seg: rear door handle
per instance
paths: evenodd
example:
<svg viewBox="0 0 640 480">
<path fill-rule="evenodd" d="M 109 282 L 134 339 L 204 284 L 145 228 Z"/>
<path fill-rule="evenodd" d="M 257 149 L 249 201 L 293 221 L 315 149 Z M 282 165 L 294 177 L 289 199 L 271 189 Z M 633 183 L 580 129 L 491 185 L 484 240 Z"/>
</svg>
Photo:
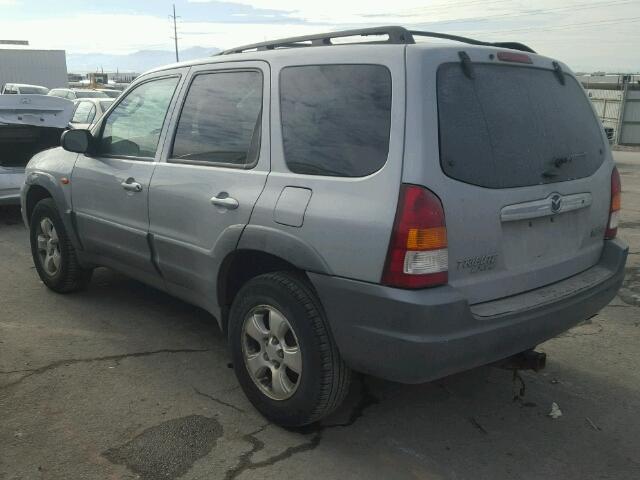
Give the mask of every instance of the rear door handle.
<svg viewBox="0 0 640 480">
<path fill-rule="evenodd" d="M 212 205 L 222 207 L 231 210 L 237 209 L 240 203 L 235 199 L 231 197 L 230 198 L 226 192 L 222 192 L 214 197 L 210 199 Z"/>
<path fill-rule="evenodd" d="M 141 184 L 135 181 L 134 177 L 130 177 L 125 180 L 121 182 L 121 185 L 125 190 L 135 192 L 141 192 L 143 188 Z"/>
</svg>

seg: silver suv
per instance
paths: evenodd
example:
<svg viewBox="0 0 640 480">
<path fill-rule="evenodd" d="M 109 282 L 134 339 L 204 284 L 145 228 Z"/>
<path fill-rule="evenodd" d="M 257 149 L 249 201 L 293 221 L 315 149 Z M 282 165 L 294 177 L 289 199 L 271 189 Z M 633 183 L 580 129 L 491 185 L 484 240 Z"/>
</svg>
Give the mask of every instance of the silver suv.
<svg viewBox="0 0 640 480">
<path fill-rule="evenodd" d="M 212 58 L 160 68 L 139 77 L 91 130 L 70 130 L 62 136 L 62 147 L 37 154 L 29 163 L 21 200 L 24 220 L 29 227 L 34 261 L 42 282 L 59 293 L 84 288 L 95 266 L 108 266 L 210 311 L 227 334 L 235 371 L 246 396 L 263 415 L 284 426 L 303 425 L 319 420 L 341 403 L 348 389 L 352 370 L 404 383 L 423 382 L 523 353 L 595 314 L 615 296 L 623 278 L 627 247 L 615 238 L 620 200 L 620 182 L 605 135 L 582 88 L 566 66 L 517 43 L 495 43 L 389 27 L 293 38 L 232 49 Z M 434 36 L 454 41 L 422 44 L 415 39 Z M 361 43 L 343 44 L 342 36 Z"/>
</svg>

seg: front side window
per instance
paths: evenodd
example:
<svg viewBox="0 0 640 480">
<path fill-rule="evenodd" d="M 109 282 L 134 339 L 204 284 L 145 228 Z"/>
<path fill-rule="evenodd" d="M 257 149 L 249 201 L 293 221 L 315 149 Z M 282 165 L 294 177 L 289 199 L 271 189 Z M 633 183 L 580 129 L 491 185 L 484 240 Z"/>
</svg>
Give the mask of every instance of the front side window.
<svg viewBox="0 0 640 480">
<path fill-rule="evenodd" d="M 318 65 L 287 67 L 282 70 L 280 80 L 280 97 L 283 143 L 285 158 L 288 168 L 293 172 L 301 174 L 356 177 L 368 175 L 378 170 L 385 164 L 388 153 L 391 118 L 391 74 L 383 65 Z"/>
<path fill-rule="evenodd" d="M 105 122 L 99 146 L 99 154 L 105 155 L 153 158 L 156 152 L 161 132 L 168 109 L 179 80 L 178 76 L 146 82 L 134 88 L 110 113 Z"/>
<path fill-rule="evenodd" d="M 182 161 L 192 163 L 212 163 L 245 168 L 254 165 L 257 160 L 260 142 L 263 81 L 261 71 L 238 71 L 201 74 L 196 76 L 189 90 L 180 117 L 171 154 L 171 161 Z"/>
</svg>

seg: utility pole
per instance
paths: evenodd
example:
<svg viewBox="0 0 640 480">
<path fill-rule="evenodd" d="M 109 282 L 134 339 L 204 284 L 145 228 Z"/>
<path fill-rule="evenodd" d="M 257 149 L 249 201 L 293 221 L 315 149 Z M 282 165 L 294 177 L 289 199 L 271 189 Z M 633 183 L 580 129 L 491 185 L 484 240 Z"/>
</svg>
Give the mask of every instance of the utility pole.
<svg viewBox="0 0 640 480">
<path fill-rule="evenodd" d="M 171 37 L 174 39 L 175 45 L 175 50 L 176 62 L 179 62 L 178 44 L 177 27 L 177 19 L 181 17 L 176 16 L 175 4 L 173 4 L 173 15 L 168 16 L 173 20 L 174 33 L 174 37 Z"/>
</svg>

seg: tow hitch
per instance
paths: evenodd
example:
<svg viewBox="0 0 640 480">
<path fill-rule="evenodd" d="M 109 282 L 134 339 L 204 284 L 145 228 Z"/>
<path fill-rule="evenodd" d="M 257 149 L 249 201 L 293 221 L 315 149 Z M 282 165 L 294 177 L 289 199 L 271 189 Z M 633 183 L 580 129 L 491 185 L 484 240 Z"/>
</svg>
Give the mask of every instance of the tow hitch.
<svg viewBox="0 0 640 480">
<path fill-rule="evenodd" d="M 523 402 L 526 387 L 523 378 L 519 375 L 519 370 L 532 370 L 537 372 L 545 368 L 546 364 L 546 354 L 530 349 L 507 358 L 501 361 L 492 364 L 497 367 L 513 371 L 513 401 Z"/>
<path fill-rule="evenodd" d="M 546 354 L 532 349 L 514 355 L 496 363 L 495 366 L 505 369 L 514 370 L 532 370 L 537 372 L 545 368 L 546 364 Z"/>
</svg>

